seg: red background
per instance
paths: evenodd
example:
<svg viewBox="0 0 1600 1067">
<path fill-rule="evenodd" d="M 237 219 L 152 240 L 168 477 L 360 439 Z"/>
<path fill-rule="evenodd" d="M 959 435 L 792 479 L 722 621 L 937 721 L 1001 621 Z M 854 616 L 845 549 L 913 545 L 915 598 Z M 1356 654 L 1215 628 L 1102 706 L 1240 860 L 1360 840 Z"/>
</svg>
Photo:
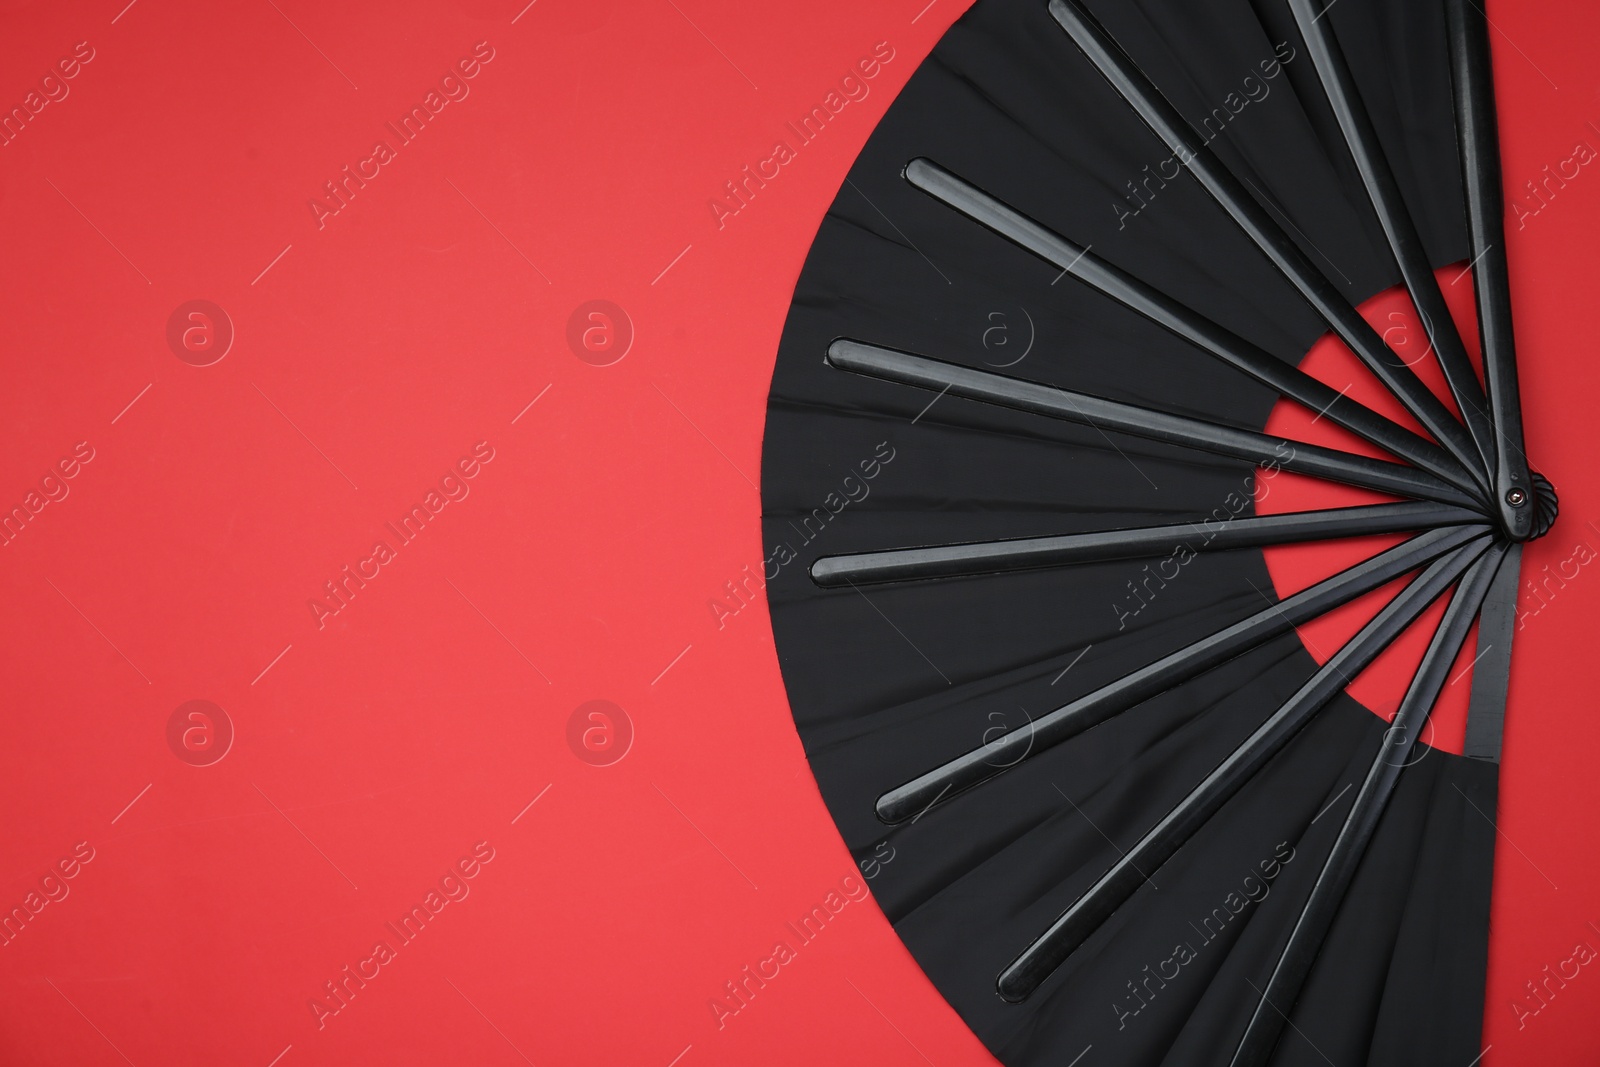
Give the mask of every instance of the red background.
<svg viewBox="0 0 1600 1067">
<path fill-rule="evenodd" d="M 95 855 L 0 953 L 0 1061 L 35 1064 L 637 1064 L 992 1063 L 919 972 L 874 904 L 851 904 L 735 1016 L 718 1022 L 708 1003 L 854 869 L 819 799 L 787 711 L 764 606 L 717 623 L 708 602 L 761 560 L 757 476 L 767 383 L 793 284 L 819 220 L 879 114 L 963 5 L 957 0 L 759 7 L 722 0 L 487 0 L 332 7 L 296 0 L 233 4 L 4 4 L 0 104 L 14 106 L 81 40 L 95 55 L 0 153 L 3 278 L 0 505 L 9 510 L 82 440 L 95 455 L 0 553 L 8 737 L 0 770 L 0 909 L 18 907 L 79 841 Z M 1519 1032 L 1509 1001 L 1600 919 L 1588 647 L 1600 584 L 1586 572 L 1519 637 L 1507 744 L 1488 1018 L 1489 1064 L 1580 1062 L 1600 993 L 1587 969 Z M 1512 241 L 1531 455 L 1562 489 L 1561 540 L 1591 536 L 1584 401 L 1596 391 L 1586 346 L 1600 182 L 1586 170 Z M 1511 187 L 1590 141 L 1600 86 L 1579 4 L 1492 6 Z M 895 52 L 858 101 L 720 229 L 707 203 L 882 41 Z M 306 603 L 377 540 L 480 440 L 495 450 L 469 487 L 322 627 Z M 469 888 L 321 1027 L 309 1004 L 480 841 L 495 851 Z M 395 159 L 321 226 L 308 204 L 482 40 L 495 56 Z M 195 368 L 167 347 L 167 318 L 192 298 L 219 304 L 237 332 L 225 359 Z M 192 767 L 168 748 L 168 718 L 196 698 L 222 706 L 236 734 L 220 762 Z M 624 359 L 600 368 L 569 350 L 567 318 L 591 299 L 623 307 L 635 333 Z M 633 746 L 609 767 L 581 761 L 567 739 L 574 708 L 609 699 L 632 720 Z"/>
</svg>

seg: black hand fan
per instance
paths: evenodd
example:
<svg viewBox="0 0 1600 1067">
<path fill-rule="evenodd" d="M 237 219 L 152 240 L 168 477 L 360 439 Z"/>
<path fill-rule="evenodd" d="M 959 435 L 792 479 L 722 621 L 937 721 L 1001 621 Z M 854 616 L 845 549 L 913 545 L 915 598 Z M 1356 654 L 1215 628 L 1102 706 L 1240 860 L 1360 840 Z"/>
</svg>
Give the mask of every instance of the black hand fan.
<svg viewBox="0 0 1600 1067">
<path fill-rule="evenodd" d="M 1499 754 L 1521 544 L 1551 529 L 1556 494 L 1523 455 L 1486 16 L 1477 0 L 982 0 L 947 33 L 868 141 L 821 227 L 796 289 L 771 388 L 763 465 L 764 532 L 779 571 L 768 588 L 777 647 L 797 726 L 833 817 L 910 952 L 986 1044 L 1006 1065 L 1129 1064 L 1467 1064 L 1479 1057 Z M 1420 625 L 1430 636 L 1390 723 L 1350 698 L 1345 687 L 1402 635 Z M 1263 553 L 1272 546 L 1339 539 L 1372 546 L 1363 561 L 1287 596 L 1276 592 Z M 1380 411 L 1298 367 L 1313 342 L 1331 332 L 1396 402 Z M 1464 752 L 1432 750 L 1417 738 L 1477 632 Z M 1357 310 L 1362 300 L 1402 284 L 1426 333 L 1427 363 L 1394 351 Z M 1365 502 L 1275 515 L 1256 512 L 1263 479 L 1282 473 L 1362 490 Z M 1275 403 L 1296 403 L 1335 428 L 1342 448 L 1263 432 Z M 1434 272 L 1467 263 L 1477 292 L 1478 339 L 1458 329 Z M 1355 604 L 1365 621 L 1343 647 L 1312 656 L 1296 628 Z"/>
</svg>

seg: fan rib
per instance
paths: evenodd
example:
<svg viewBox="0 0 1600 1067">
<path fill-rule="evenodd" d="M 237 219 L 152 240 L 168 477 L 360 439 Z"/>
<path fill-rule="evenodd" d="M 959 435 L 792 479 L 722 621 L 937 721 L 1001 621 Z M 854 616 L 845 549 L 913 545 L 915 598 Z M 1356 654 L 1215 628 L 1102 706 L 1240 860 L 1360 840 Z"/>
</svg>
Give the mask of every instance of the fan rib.
<svg viewBox="0 0 1600 1067">
<path fill-rule="evenodd" d="M 901 822 L 1038 754 L 1312 619 L 1325 614 L 1485 535 L 1489 527 L 1479 525 L 1433 530 L 1413 538 L 1165 656 L 1144 667 L 1033 720 L 1028 730 L 1013 731 L 881 795 L 874 806 L 879 819 L 890 824 Z"/>
<path fill-rule="evenodd" d="M 1488 400 L 1496 439 L 1494 494 L 1502 523 L 1512 540 L 1526 540 L 1534 530 L 1535 490 L 1524 451 L 1508 267 L 1505 248 L 1502 189 L 1487 15 L 1475 0 L 1446 0 L 1446 10 L 1468 228 Z M 1513 504 L 1515 492 L 1521 494 L 1521 505 Z"/>
<path fill-rule="evenodd" d="M 1474 443 L 1460 423 L 1327 278 L 1323 275 L 1263 207 L 1241 184 L 1112 38 L 1076 0 L 1051 0 L 1050 13 L 1113 87 L 1249 237 L 1345 343 L 1429 432 L 1470 472 L 1478 463 Z"/>
<path fill-rule="evenodd" d="M 1000 974 L 996 986 L 1002 998 L 1014 1002 L 1028 998 L 1049 975 L 1104 922 L 1230 798 L 1328 702 L 1436 600 L 1491 543 L 1486 534 L 1434 562 L 1395 597 L 1298 690 L 1134 845 Z"/>
<path fill-rule="evenodd" d="M 1311 0 L 1288 0 L 1347 144 L 1430 343 L 1486 470 L 1493 470 L 1495 442 L 1482 387 L 1429 262 L 1427 253 L 1331 23 Z"/>
<path fill-rule="evenodd" d="M 1376 491 L 1469 507 L 1476 501 L 1424 471 L 1337 450 L 1230 427 L 958 365 L 931 358 L 841 338 L 830 345 L 827 362 L 836 367 L 866 375 L 1089 426 L 1103 432 L 1110 430 L 1252 462 L 1270 469 L 1279 468 Z"/>
<path fill-rule="evenodd" d="M 1265 1067 L 1382 817 L 1415 741 L 1440 694 L 1495 577 L 1504 549 L 1497 549 L 1481 556 L 1458 586 L 1376 754 L 1332 848 L 1286 942 L 1231 1061 L 1231 1067 Z"/>
<path fill-rule="evenodd" d="M 1500 758 L 1512 648 L 1516 629 L 1522 546 L 1512 542 L 1482 608 L 1477 641 L 1479 652 L 1474 664 L 1463 755 L 1498 762 Z"/>
<path fill-rule="evenodd" d="M 815 583 L 828 588 L 867 583 L 956 577 L 1063 566 L 1169 554 L 1185 544 L 1195 553 L 1414 531 L 1483 522 L 1483 517 L 1476 511 L 1428 502 L 1404 502 L 1262 516 L 1253 516 L 1124 529 L 845 554 L 818 558 L 810 569 Z"/>
<path fill-rule="evenodd" d="M 1187 307 L 931 161 L 920 157 L 907 164 L 903 176 L 915 187 L 1229 365 L 1388 452 L 1434 474 L 1469 493 L 1483 495 L 1473 475 L 1436 444 L 1385 417 Z"/>
</svg>

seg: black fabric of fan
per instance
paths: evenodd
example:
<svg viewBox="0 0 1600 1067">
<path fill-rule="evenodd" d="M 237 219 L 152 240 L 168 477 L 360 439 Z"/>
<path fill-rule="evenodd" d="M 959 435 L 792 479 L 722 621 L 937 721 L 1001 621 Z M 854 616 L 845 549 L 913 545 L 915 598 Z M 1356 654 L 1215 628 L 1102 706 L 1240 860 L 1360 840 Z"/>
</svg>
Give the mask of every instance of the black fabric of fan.
<svg viewBox="0 0 1600 1067">
<path fill-rule="evenodd" d="M 1549 530 L 1556 497 L 1523 456 L 1485 14 L 1474 0 L 980 0 L 938 44 L 873 133 L 821 227 L 794 294 L 770 393 L 762 483 L 772 625 L 795 720 L 830 812 L 900 936 L 937 987 L 1004 1064 L 1231 1064 L 1468 1064 L 1479 1056 L 1500 739 L 1521 543 Z M 1266 546 L 1382 533 L 1407 540 L 1281 601 L 1261 553 Z M 1347 683 L 1439 600 L 1448 603 L 1390 725 L 1343 693 Z M 1436 395 L 1354 310 L 1363 299 L 1404 282 L 1449 389 Z M 1394 502 L 1258 517 L 1250 501 L 1260 468 L 1376 490 Z M 1309 347 L 1332 331 L 1416 420 L 1404 426 L 1297 369 Z M 1475 621 L 1480 625 L 1464 756 L 1429 749 L 1417 740 Z M 1263 432 L 1281 396 L 1382 449 L 1382 460 Z M 1379 588 L 1386 604 L 1320 666 L 1294 628 Z M 1480 312 L 1481 379 L 1449 315 L 1433 270 L 1470 262 Z M 1180 576 L 1150 584 L 1150 563 L 1179 555 Z"/>
</svg>

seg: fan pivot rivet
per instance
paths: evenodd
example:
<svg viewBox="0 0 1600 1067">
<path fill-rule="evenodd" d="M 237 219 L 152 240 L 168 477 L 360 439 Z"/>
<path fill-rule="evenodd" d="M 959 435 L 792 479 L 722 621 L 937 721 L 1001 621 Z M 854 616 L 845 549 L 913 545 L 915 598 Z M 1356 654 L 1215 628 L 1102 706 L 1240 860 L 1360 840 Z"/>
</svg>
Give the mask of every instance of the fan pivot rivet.
<svg viewBox="0 0 1600 1067">
<path fill-rule="evenodd" d="M 1505 498 L 1508 504 L 1514 507 L 1519 507 L 1525 504 L 1527 500 L 1527 493 L 1522 488 L 1512 488 L 1507 493 Z"/>
</svg>

